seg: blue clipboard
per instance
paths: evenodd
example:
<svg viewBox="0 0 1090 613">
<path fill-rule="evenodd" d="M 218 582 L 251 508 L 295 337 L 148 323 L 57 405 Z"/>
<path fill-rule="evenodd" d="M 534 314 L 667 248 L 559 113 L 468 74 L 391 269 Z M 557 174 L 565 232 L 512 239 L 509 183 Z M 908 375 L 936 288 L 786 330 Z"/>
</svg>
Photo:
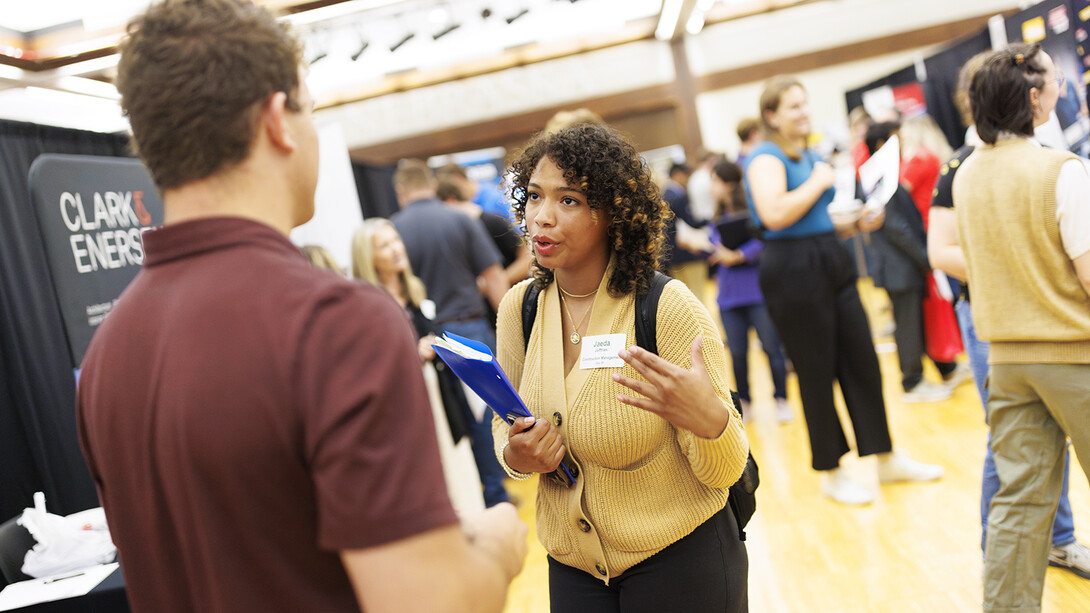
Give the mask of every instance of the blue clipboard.
<svg viewBox="0 0 1090 613">
<path fill-rule="evenodd" d="M 480 342 L 450 333 L 445 333 L 446 338 L 471 349 L 474 353 L 460 353 L 440 344 L 432 345 L 438 355 L 464 383 L 468 386 L 502 419 L 510 424 L 520 417 L 533 417 L 497 362 L 488 346 Z M 577 472 L 566 457 L 557 469 L 546 476 L 566 487 L 575 482 Z"/>
</svg>

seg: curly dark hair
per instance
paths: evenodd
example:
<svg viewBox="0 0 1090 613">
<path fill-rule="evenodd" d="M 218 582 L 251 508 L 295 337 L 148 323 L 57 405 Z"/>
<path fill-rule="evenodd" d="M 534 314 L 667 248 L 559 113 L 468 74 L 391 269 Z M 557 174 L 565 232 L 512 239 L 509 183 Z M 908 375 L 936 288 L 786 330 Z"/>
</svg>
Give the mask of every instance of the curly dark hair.
<svg viewBox="0 0 1090 613">
<path fill-rule="evenodd" d="M 521 151 L 510 165 L 507 186 L 518 223 L 524 227 L 523 234 L 529 241 L 529 231 L 525 218 L 528 182 L 540 160 L 547 157 L 557 164 L 570 184 L 583 192 L 592 211 L 601 211 L 612 220 L 608 230 L 608 240 L 615 263 L 608 289 L 612 296 L 646 292 L 663 253 L 665 223 L 673 215 L 653 180 L 648 166 L 632 145 L 619 133 L 606 125 L 582 123 L 551 133 L 540 133 Z M 543 288 L 553 280 L 553 272 L 538 264 L 535 253 L 532 270 L 536 285 Z"/>
</svg>

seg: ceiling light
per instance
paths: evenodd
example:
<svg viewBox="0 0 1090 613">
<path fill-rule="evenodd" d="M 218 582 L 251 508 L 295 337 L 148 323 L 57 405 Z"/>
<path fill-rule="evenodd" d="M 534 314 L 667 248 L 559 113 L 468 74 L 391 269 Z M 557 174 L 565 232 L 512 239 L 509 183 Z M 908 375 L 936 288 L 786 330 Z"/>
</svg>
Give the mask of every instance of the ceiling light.
<svg viewBox="0 0 1090 613">
<path fill-rule="evenodd" d="M 511 16 L 506 18 L 505 20 L 507 24 L 511 24 L 529 12 L 525 7 L 517 13 Z"/>
<path fill-rule="evenodd" d="M 692 35 L 698 34 L 703 28 L 705 21 L 705 17 L 707 12 L 715 2 L 715 0 L 698 0 L 689 17 L 686 23 L 686 32 Z"/>
<path fill-rule="evenodd" d="M 461 24 L 451 24 L 446 27 L 432 35 L 433 40 L 437 40 L 459 28 Z"/>
<path fill-rule="evenodd" d="M 683 0 L 663 0 L 663 4 L 660 13 L 659 21 L 655 31 L 655 35 L 656 39 L 666 41 L 671 40 L 677 31 L 681 16 Z"/>
<path fill-rule="evenodd" d="M 350 57 L 352 61 L 357 61 L 367 49 L 369 46 L 369 41 L 361 41 L 360 46 L 357 51 L 353 53 Z"/>
<path fill-rule="evenodd" d="M 400 40 L 389 47 L 390 52 L 394 52 L 415 37 L 415 33 L 408 33 Z"/>
<path fill-rule="evenodd" d="M 448 19 L 448 12 L 445 8 L 439 7 L 429 11 L 428 17 L 432 24 L 437 25 L 446 22 Z"/>
</svg>

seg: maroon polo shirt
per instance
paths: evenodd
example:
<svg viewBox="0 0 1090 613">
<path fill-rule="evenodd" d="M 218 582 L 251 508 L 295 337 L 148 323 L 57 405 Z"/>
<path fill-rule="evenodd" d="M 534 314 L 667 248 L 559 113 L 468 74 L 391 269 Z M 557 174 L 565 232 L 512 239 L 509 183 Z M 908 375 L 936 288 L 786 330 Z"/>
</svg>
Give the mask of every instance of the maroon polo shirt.
<svg viewBox="0 0 1090 613">
<path fill-rule="evenodd" d="M 433 423 L 412 332 L 402 311 L 382 290 L 312 268 L 287 238 L 268 226 L 239 218 L 212 218 L 170 225 L 144 234 L 145 265 L 95 334 L 83 363 L 77 399 L 80 437 L 121 558 L 133 610 L 150 612 L 353 611 L 358 606 L 337 551 L 375 546 L 456 522 L 444 485 Z"/>
</svg>

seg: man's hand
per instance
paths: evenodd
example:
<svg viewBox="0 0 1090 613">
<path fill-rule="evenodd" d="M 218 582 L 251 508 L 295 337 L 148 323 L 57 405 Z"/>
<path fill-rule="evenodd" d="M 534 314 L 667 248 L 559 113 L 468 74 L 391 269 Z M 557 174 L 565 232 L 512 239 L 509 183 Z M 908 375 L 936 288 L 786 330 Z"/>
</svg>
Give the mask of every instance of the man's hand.
<svg viewBox="0 0 1090 613">
<path fill-rule="evenodd" d="M 463 529 L 472 546 L 483 551 L 487 555 L 496 560 L 505 572 L 508 581 L 514 578 L 522 569 L 528 549 L 527 541 L 528 527 L 519 519 L 517 509 L 511 503 L 500 503 L 481 512 L 462 518 Z"/>
</svg>

